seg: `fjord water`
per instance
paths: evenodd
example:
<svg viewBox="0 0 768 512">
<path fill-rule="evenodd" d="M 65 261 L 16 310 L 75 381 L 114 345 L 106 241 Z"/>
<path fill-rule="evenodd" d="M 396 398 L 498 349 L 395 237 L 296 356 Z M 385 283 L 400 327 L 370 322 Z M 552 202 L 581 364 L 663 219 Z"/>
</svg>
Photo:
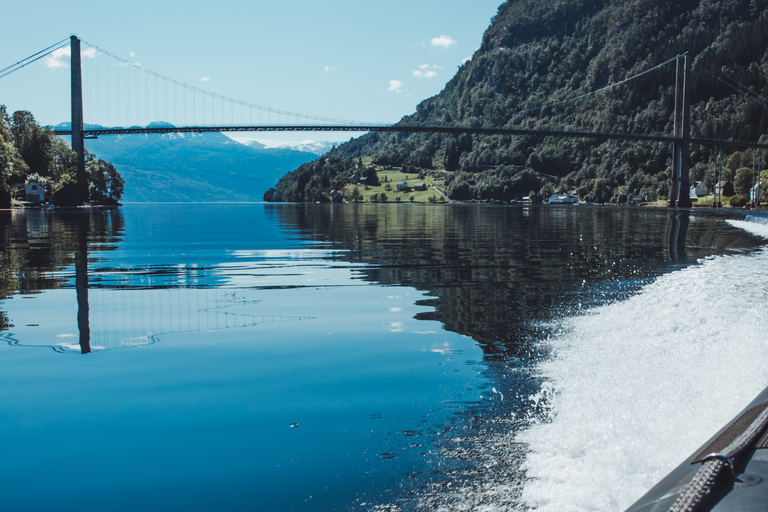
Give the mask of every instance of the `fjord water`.
<svg viewBox="0 0 768 512">
<path fill-rule="evenodd" d="M 741 216 L 639 209 L 394 205 L 133 204 L 117 210 L 0 212 L 0 443 L 4 510 L 348 510 L 531 506 L 544 508 L 613 510 L 649 485 L 690 441 L 679 421 L 686 404 L 717 388 L 737 409 L 767 384 L 754 325 L 760 324 L 766 289 L 760 222 L 740 222 Z M 692 382 L 702 366 L 708 369 L 722 353 L 754 365 L 735 386 L 721 374 L 702 389 Z M 617 455 L 657 440 L 676 444 L 671 456 L 630 467 Z M 679 338 L 692 345 L 694 368 L 684 369 L 684 388 L 669 367 L 677 360 Z M 651 412 L 660 401 L 663 418 L 635 419 L 633 411 Z M 602 465 L 613 483 L 583 476 Z M 746 333 L 732 326 L 746 310 L 751 317 Z M 617 414 L 632 426 L 623 440 Z M 589 436 L 606 439 L 591 448 Z"/>
</svg>

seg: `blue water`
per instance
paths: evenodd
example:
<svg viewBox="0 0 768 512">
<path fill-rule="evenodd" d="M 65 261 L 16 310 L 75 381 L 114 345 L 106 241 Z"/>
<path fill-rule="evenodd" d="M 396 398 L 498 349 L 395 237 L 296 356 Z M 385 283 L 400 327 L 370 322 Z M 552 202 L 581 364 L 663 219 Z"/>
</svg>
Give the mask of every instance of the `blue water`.
<svg viewBox="0 0 768 512">
<path fill-rule="evenodd" d="M 542 322 L 574 308 L 623 298 L 656 276 L 695 263 L 699 257 L 728 250 L 751 251 L 758 244 L 715 216 L 686 220 L 688 242 L 671 247 L 667 233 L 674 220 L 666 212 L 384 205 L 154 205 L 82 212 L 0 211 L 0 454 L 2 509 L 7 510 L 367 510 L 392 504 L 413 510 L 450 487 L 487 473 L 481 441 L 516 425 L 531 406 L 527 398 L 539 388 L 535 373 Z"/>
</svg>

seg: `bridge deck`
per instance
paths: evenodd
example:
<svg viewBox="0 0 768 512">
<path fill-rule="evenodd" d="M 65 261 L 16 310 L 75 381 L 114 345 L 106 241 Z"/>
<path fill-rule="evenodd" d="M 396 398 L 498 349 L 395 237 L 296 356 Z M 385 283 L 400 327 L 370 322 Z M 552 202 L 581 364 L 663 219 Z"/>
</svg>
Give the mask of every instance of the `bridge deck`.
<svg viewBox="0 0 768 512">
<path fill-rule="evenodd" d="M 265 125 L 243 126 L 234 125 L 228 126 L 174 126 L 83 129 L 82 133 L 85 138 L 95 138 L 104 135 L 185 133 L 236 132 L 282 132 L 311 131 L 326 132 L 330 131 L 345 132 L 385 132 L 438 133 L 461 134 L 466 133 L 492 135 L 586 138 L 601 140 L 629 140 L 666 143 L 681 142 L 682 138 L 664 135 L 657 135 L 622 133 L 607 133 L 573 130 L 545 129 L 493 128 L 429 125 L 405 125 L 362 124 L 358 125 Z M 733 147 L 768 149 L 768 144 L 745 141 L 699 138 L 689 138 L 690 143 L 718 145 Z M 59 135 L 71 135 L 71 131 L 48 129 L 53 133 Z"/>
</svg>

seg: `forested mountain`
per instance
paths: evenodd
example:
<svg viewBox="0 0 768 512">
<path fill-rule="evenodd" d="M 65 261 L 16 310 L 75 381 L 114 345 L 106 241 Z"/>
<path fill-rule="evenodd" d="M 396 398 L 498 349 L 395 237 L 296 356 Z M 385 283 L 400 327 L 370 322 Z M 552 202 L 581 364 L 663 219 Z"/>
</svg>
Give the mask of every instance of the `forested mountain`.
<svg viewBox="0 0 768 512">
<path fill-rule="evenodd" d="M 402 124 L 438 124 L 477 127 L 549 128 L 573 130 L 672 135 L 676 67 L 673 62 L 621 85 L 590 94 L 646 71 L 685 51 L 693 58 L 691 113 L 692 136 L 756 141 L 768 131 L 768 54 L 768 0 L 509 0 L 501 5 L 473 58 L 463 65 L 441 93 L 419 104 L 415 113 L 400 120 Z M 445 173 L 447 194 L 455 200 L 505 200 L 534 191 L 549 192 L 575 190 L 586 201 L 621 202 L 634 193 L 660 199 L 668 195 L 671 160 L 670 144 L 611 140 L 603 141 L 532 136 L 480 136 L 436 134 L 371 133 L 340 146 L 326 156 L 284 176 L 264 197 L 276 201 L 306 201 L 326 198 L 330 190 L 344 185 L 360 157 L 371 156 L 374 164 L 417 167 L 425 172 Z M 712 187 L 715 148 L 709 146 L 691 145 L 691 181 L 701 180 Z M 726 153 L 725 177 L 733 180 L 740 168 L 752 165 L 752 151 Z M 735 88 L 747 88 L 753 97 L 738 93 Z M 557 177 L 547 182 L 541 174 Z"/>
</svg>

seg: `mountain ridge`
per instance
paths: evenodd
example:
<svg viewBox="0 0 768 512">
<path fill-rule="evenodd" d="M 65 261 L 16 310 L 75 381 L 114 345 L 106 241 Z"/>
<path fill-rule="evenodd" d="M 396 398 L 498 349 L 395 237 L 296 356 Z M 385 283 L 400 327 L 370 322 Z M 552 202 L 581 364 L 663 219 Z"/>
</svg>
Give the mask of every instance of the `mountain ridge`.
<svg viewBox="0 0 768 512">
<path fill-rule="evenodd" d="M 693 137 L 757 140 L 768 131 L 768 110 L 731 90 L 721 79 L 720 73 L 747 87 L 762 99 L 768 95 L 768 0 L 694 0 L 667 2 L 660 0 L 510 0 L 501 4 L 475 53 L 437 95 L 423 101 L 401 123 L 457 125 L 471 127 L 557 128 L 573 130 L 671 135 L 674 107 L 674 63 L 596 95 L 605 86 L 621 82 L 687 51 L 693 57 L 692 108 Z M 669 145 L 530 136 L 370 133 L 333 149 L 329 154 L 282 177 L 264 198 L 276 201 L 313 201 L 328 197 L 329 190 L 344 185 L 360 157 L 370 157 L 377 166 L 412 166 L 416 172 L 440 173 L 445 177 L 447 194 L 454 200 L 510 200 L 533 191 L 543 194 L 574 191 L 587 201 L 624 202 L 635 194 L 663 200 L 668 194 L 672 151 Z M 691 181 L 701 181 L 713 188 L 716 148 L 696 145 L 691 152 Z M 751 150 L 729 152 L 723 177 L 729 180 L 752 159 Z M 558 182 L 545 182 L 541 174 L 555 175 Z M 579 98 L 578 105 L 564 100 Z"/>
</svg>

